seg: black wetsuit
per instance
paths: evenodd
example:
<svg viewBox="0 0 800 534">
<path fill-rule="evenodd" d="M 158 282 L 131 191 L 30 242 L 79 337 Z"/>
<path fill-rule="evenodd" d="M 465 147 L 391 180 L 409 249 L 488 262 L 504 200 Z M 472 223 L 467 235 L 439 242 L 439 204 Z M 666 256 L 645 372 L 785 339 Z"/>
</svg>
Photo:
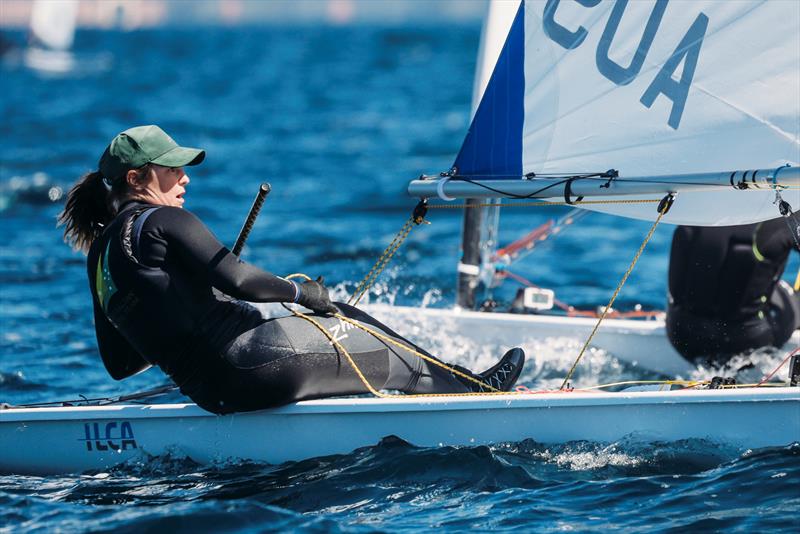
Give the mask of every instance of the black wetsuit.
<svg viewBox="0 0 800 534">
<path fill-rule="evenodd" d="M 669 301 L 666 324 L 668 337 L 675 348 L 689 360 L 723 363 L 733 355 L 758 347 L 783 345 L 800 325 L 800 302 L 789 286 L 779 282 L 787 263 L 789 253 L 796 245 L 787 221 L 781 218 L 756 224 L 721 227 L 677 227 L 673 238 L 669 270 Z M 790 219 L 791 227 L 797 225 Z"/>
<path fill-rule="evenodd" d="M 248 302 L 292 302 L 296 296 L 294 283 L 242 262 L 220 243 L 198 218 L 185 209 L 131 202 L 122 206 L 119 214 L 92 245 L 87 260 L 99 350 L 107 370 L 115 380 L 128 377 L 155 364 L 179 384 L 181 391 L 207 410 L 218 413 L 259 409 L 305 399 L 367 392 L 347 361 L 315 326 L 299 317 L 266 318 Z M 336 318 L 314 315 L 346 348 L 374 387 L 417 393 L 468 392 L 468 386 L 448 372 Z M 342 313 L 428 355 L 423 351 L 354 307 L 338 304 Z"/>
</svg>

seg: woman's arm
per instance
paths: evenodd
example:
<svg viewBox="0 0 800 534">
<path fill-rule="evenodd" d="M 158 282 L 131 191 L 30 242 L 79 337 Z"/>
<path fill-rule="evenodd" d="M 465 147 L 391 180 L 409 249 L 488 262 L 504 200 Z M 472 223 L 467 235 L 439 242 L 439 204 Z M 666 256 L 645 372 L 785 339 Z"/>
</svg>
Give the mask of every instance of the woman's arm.
<svg viewBox="0 0 800 534">
<path fill-rule="evenodd" d="M 758 225 L 754 238 L 754 244 L 757 251 L 765 258 L 777 264 L 785 263 L 791 250 L 797 251 L 796 243 L 792 233 L 797 224 L 796 220 L 792 220 L 797 216 L 796 214 L 788 220 L 782 217 L 762 222 Z"/>
<path fill-rule="evenodd" d="M 164 253 L 166 258 L 166 250 L 174 251 L 180 260 L 194 272 L 204 275 L 212 286 L 234 298 L 256 302 L 292 302 L 297 298 L 299 289 L 296 284 L 240 260 L 228 250 L 193 213 L 180 208 L 163 207 L 157 210 L 146 221 L 144 230 L 163 237 L 165 241 Z"/>
</svg>

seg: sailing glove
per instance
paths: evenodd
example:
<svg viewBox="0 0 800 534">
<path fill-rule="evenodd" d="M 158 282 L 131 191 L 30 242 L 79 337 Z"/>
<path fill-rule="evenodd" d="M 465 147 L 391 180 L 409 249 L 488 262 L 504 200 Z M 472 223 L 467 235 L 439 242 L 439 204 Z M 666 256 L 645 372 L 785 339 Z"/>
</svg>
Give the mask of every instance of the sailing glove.
<svg viewBox="0 0 800 534">
<path fill-rule="evenodd" d="M 299 295 L 296 301 L 303 306 L 320 314 L 331 315 L 339 312 L 338 308 L 331 302 L 327 288 L 323 285 L 324 279 L 320 277 L 316 280 L 309 280 L 302 283 L 299 287 Z"/>
</svg>

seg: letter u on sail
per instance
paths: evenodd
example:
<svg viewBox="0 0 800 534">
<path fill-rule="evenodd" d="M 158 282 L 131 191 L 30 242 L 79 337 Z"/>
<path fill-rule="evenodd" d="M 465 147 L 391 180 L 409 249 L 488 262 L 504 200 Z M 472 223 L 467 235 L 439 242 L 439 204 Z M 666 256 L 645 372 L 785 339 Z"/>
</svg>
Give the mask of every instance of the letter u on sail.
<svg viewBox="0 0 800 534">
<path fill-rule="evenodd" d="M 773 202 L 775 186 L 792 186 L 782 194 L 795 210 L 800 208 L 800 169 L 800 49 L 800 2 L 769 1 L 667 1 L 529 0 L 521 2 L 490 80 L 454 165 L 455 172 L 442 191 L 449 197 L 481 196 L 474 184 L 458 183 L 458 177 L 501 184 L 513 179 L 514 192 L 533 191 L 556 180 L 524 179 L 525 175 L 584 174 L 616 169 L 620 173 L 609 188 L 600 188 L 607 180 L 581 180 L 570 185 L 574 196 L 655 199 L 671 191 L 680 194 L 664 222 L 705 225 L 741 224 L 780 216 Z M 656 217 L 652 205 L 592 205 L 590 209 L 643 219 Z M 433 180 L 416 180 L 408 188 L 413 196 L 436 196 Z M 535 197 L 563 198 L 563 186 L 559 185 Z"/>
</svg>

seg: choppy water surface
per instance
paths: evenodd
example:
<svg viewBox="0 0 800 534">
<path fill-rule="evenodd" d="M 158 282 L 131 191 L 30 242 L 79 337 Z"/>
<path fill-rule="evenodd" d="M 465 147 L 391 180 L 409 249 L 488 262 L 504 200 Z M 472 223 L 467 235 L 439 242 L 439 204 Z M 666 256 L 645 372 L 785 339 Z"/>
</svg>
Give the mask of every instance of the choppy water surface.
<svg viewBox="0 0 800 534">
<path fill-rule="evenodd" d="M 225 242 L 233 241 L 260 181 L 269 181 L 274 188 L 245 252 L 247 259 L 277 273 L 323 274 L 340 292 L 350 291 L 403 223 L 415 203 L 402 193 L 409 178 L 449 168 L 467 127 L 478 27 L 436 29 L 307 27 L 287 29 L 175 29 L 128 33 L 80 31 L 76 45 L 77 70 L 64 76 L 46 76 L 6 60 L 0 73 L 0 225 L 0 402 L 18 403 L 124 393 L 164 383 L 155 369 L 119 384 L 106 377 L 96 351 L 82 256 L 63 245 L 54 222 L 64 191 L 78 175 L 92 168 L 106 143 L 117 132 L 134 124 L 159 123 L 183 144 L 207 149 L 207 161 L 193 171 L 186 207 L 198 213 Z M 528 441 L 491 447 L 419 449 L 389 437 L 381 443 L 349 454 L 275 466 L 233 463 L 202 468 L 181 455 L 142 459 L 111 471 L 49 478 L 0 475 L 0 530 L 213 530 L 410 531 L 422 528 L 531 530 L 652 529 L 766 530 L 793 527 L 800 506 L 798 446 L 757 451 L 723 450 L 702 442 L 642 445 L 577 443 L 552 448 Z M 545 245 L 516 271 L 541 285 L 557 289 L 559 298 L 579 307 L 604 304 L 649 225 L 593 215 Z M 431 214 L 432 225 L 416 230 L 370 298 L 410 305 L 451 306 L 460 232 L 459 213 L 439 211 Z M 670 228 L 659 228 L 620 298 L 619 307 L 663 308 Z M 556 340 L 530 346 L 552 363 L 530 366 L 522 380 L 528 386 L 545 386 L 563 374 L 575 353 L 575 343 Z M 589 356 L 578 378 L 590 383 L 651 377 L 599 351 Z M 501 242 L 505 243 L 564 211 L 504 213 Z M 451 350 L 496 353 L 498 347 L 467 347 L 422 330 L 417 339 L 445 355 Z M 494 295 L 507 304 L 517 288 L 510 284 Z"/>
</svg>

